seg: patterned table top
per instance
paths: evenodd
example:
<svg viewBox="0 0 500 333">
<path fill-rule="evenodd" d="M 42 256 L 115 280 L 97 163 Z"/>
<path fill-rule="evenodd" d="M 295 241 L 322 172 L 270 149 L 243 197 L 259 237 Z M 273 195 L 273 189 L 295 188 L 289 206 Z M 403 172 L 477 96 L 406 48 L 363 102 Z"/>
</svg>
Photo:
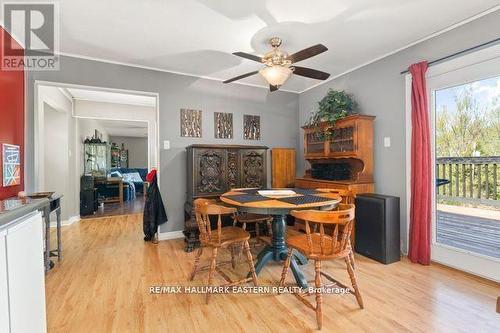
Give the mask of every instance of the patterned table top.
<svg viewBox="0 0 500 333">
<path fill-rule="evenodd" d="M 292 196 L 277 198 L 271 198 L 262 196 L 254 189 L 236 189 L 225 193 L 220 197 L 221 201 L 234 206 L 241 207 L 263 209 L 288 209 L 290 210 L 295 209 L 318 208 L 329 206 L 336 205 L 341 201 L 341 197 L 337 194 L 320 192 L 314 190 L 292 189 L 296 194 Z"/>
</svg>

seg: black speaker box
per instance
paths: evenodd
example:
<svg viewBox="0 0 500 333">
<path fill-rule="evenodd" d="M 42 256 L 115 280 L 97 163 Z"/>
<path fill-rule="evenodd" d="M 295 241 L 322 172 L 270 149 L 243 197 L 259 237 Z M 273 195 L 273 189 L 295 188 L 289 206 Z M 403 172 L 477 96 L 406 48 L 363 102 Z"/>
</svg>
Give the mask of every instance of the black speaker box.
<svg viewBox="0 0 500 333">
<path fill-rule="evenodd" d="M 80 215 L 83 216 L 93 215 L 95 211 L 96 211 L 98 207 L 97 198 L 97 190 L 94 189 L 90 190 L 80 191 Z"/>
<path fill-rule="evenodd" d="M 93 191 L 95 186 L 94 185 L 94 177 L 89 175 L 85 175 L 81 176 L 81 178 L 80 191 L 85 191 L 89 190 Z"/>
<path fill-rule="evenodd" d="M 389 264 L 400 260 L 400 208 L 399 197 L 390 196 L 378 194 L 357 194 L 355 201 L 356 208 L 355 215 L 355 251 L 360 254 L 385 264 Z"/>
</svg>

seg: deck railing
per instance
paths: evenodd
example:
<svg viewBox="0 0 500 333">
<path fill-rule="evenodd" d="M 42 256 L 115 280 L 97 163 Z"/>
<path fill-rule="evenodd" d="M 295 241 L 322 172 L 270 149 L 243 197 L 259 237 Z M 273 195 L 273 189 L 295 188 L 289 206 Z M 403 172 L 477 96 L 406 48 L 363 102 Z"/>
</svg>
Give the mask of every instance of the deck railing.
<svg viewBox="0 0 500 333">
<path fill-rule="evenodd" d="M 437 188 L 437 192 L 438 198 L 458 202 L 492 205 L 500 208 L 500 193 L 499 188 L 500 170 L 499 166 L 500 162 L 500 156 L 493 156 L 489 157 L 439 157 L 436 161 L 436 178 L 447 179 L 450 183 Z"/>
</svg>

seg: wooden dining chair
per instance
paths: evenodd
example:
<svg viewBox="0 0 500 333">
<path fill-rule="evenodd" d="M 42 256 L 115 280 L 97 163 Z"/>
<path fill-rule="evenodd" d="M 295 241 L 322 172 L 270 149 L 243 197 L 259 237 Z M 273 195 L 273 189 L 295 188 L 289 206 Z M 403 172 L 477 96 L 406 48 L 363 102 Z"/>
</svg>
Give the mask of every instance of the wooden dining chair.
<svg viewBox="0 0 500 333">
<path fill-rule="evenodd" d="M 300 251 L 309 259 L 315 261 L 315 271 L 316 305 L 314 305 L 305 298 L 303 294 L 294 293 L 301 301 L 316 312 L 316 318 L 319 329 L 321 329 L 323 317 L 322 310 L 322 292 L 320 288 L 334 286 L 349 289 L 355 296 L 360 308 L 363 309 L 363 302 L 357 282 L 355 272 L 352 266 L 351 255 L 352 249 L 349 240 L 355 215 L 355 207 L 351 204 L 339 204 L 339 210 L 333 211 L 320 211 L 316 210 L 292 211 L 291 215 L 305 221 L 306 229 L 306 234 L 290 237 L 285 241 L 289 249 L 283 269 L 280 285 L 283 288 L 290 264 L 290 260 L 294 250 Z M 344 259 L 351 282 L 353 290 L 334 279 L 331 275 L 321 271 L 321 262 L 327 260 L 334 260 L 336 259 Z M 311 231 L 310 223 L 319 224 L 319 233 Z M 321 274 L 333 283 L 322 286 L 321 281 Z M 325 226 L 331 226 L 333 230 L 331 234 L 325 234 Z"/>
<path fill-rule="evenodd" d="M 248 225 L 254 225 L 256 243 L 262 243 L 269 244 L 260 236 L 260 227 L 263 223 L 269 236 L 272 234 L 271 223 L 273 219 L 272 215 L 258 214 L 252 213 L 238 212 L 234 217 L 234 221 L 233 226 L 235 226 L 239 223 L 245 231 Z M 232 191 L 253 190 L 258 190 L 258 188 L 239 188 L 235 189 L 230 190 Z"/>
<path fill-rule="evenodd" d="M 236 226 L 238 222 L 242 225 L 243 230 L 246 230 L 248 224 L 253 224 L 254 226 L 256 243 L 263 243 L 265 246 L 269 243 L 261 237 L 260 232 L 260 227 L 262 224 L 267 228 L 267 232 L 270 236 L 272 232 L 271 229 L 271 223 L 273 219 L 272 215 L 268 215 L 249 213 L 237 213 L 234 217 L 234 221 L 233 226 Z"/>
<path fill-rule="evenodd" d="M 197 199 L 194 201 L 196 220 L 200 234 L 200 247 L 197 251 L 193 268 L 190 278 L 191 282 L 198 271 L 204 268 L 197 268 L 204 248 L 211 248 L 212 252 L 210 265 L 208 266 L 209 272 L 207 286 L 212 286 L 213 278 L 216 270 L 227 282 L 224 286 L 232 286 L 252 281 L 256 287 L 258 282 L 248 241 L 250 237 L 249 233 L 241 228 L 232 226 L 222 227 L 222 215 L 233 215 L 237 212 L 236 208 L 218 205 L 207 199 Z M 217 256 L 220 248 L 229 248 L 231 253 L 233 269 L 235 265 L 235 249 L 241 246 L 242 243 L 246 254 L 248 264 L 250 269 L 251 277 L 246 277 L 237 281 L 233 281 L 217 264 Z M 217 218 L 217 228 L 212 230 L 210 219 L 211 216 Z M 206 293 L 206 304 L 209 302 L 210 293 Z"/>
<path fill-rule="evenodd" d="M 353 191 L 344 189 L 321 188 L 317 189 L 316 190 L 321 192 L 339 194 L 342 199 L 341 203 L 346 204 L 354 204 L 355 202 L 355 195 Z M 355 221 L 354 221 L 352 226 L 352 230 L 351 235 L 349 239 L 351 244 L 350 244 L 353 249 L 353 250 L 350 254 L 353 269 L 356 269 L 356 266 L 354 256 L 354 247 L 355 239 L 354 235 L 355 231 Z M 339 208 L 334 208 L 337 209 Z"/>
<path fill-rule="evenodd" d="M 317 188 L 319 189 L 315 189 L 320 192 L 331 193 L 337 194 L 341 196 L 343 205 L 344 204 L 354 204 L 355 196 L 354 192 L 350 190 L 343 189 L 325 188 Z"/>
<path fill-rule="evenodd" d="M 341 198 L 341 203 L 348 204 L 354 204 L 355 197 L 354 193 L 350 190 L 343 189 L 327 188 L 316 188 L 315 190 L 319 192 L 330 193 L 336 194 L 340 196 Z M 303 232 L 305 231 L 305 225 L 301 222 L 303 221 L 297 221 L 297 224 L 296 229 Z"/>
</svg>

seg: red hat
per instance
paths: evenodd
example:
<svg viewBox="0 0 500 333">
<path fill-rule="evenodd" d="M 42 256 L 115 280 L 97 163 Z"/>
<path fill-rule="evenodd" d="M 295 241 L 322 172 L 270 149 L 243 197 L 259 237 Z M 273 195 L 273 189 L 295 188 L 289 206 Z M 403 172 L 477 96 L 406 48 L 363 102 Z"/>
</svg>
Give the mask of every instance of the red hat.
<svg viewBox="0 0 500 333">
<path fill-rule="evenodd" d="M 156 177 L 157 171 L 156 169 L 153 169 L 147 174 L 146 179 L 148 182 L 152 182 Z"/>
</svg>

